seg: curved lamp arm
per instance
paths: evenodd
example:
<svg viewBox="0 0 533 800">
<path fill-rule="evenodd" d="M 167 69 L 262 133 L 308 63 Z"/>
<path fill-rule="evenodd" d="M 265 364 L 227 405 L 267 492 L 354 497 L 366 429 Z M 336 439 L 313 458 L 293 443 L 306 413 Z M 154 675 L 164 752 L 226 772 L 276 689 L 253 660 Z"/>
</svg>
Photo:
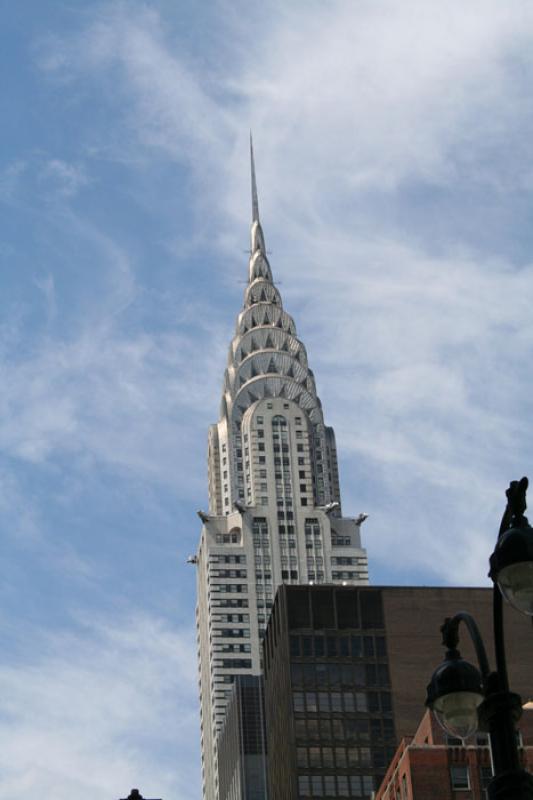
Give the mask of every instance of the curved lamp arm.
<svg viewBox="0 0 533 800">
<path fill-rule="evenodd" d="M 475 649 L 478 662 L 483 681 L 483 684 L 486 688 L 490 670 L 486 650 L 477 624 L 472 616 L 466 612 L 459 612 L 451 618 L 447 618 L 441 628 L 441 631 L 443 635 L 442 642 L 448 650 L 456 650 L 459 642 L 459 624 L 462 622 L 466 625 Z"/>
</svg>

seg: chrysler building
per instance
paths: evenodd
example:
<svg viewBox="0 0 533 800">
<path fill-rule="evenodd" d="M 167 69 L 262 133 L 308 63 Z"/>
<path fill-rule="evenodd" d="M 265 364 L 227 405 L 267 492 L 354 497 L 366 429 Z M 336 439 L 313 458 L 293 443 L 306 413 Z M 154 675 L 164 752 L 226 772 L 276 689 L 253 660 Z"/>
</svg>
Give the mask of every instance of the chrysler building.
<svg viewBox="0 0 533 800">
<path fill-rule="evenodd" d="M 261 641 L 277 587 L 282 583 L 363 585 L 368 583 L 367 557 L 360 540 L 360 527 L 364 514 L 355 519 L 342 516 L 336 445 L 333 429 L 326 424 L 304 344 L 299 340 L 293 318 L 284 310 L 279 290 L 274 284 L 260 221 L 253 151 L 251 147 L 252 213 L 250 257 L 243 305 L 229 349 L 218 422 L 210 427 L 208 438 L 209 513 L 199 512 L 203 523 L 197 556 L 197 634 L 199 666 L 203 795 L 206 800 L 218 800 L 217 737 L 223 726 L 226 702 L 235 676 L 261 673 Z"/>
</svg>

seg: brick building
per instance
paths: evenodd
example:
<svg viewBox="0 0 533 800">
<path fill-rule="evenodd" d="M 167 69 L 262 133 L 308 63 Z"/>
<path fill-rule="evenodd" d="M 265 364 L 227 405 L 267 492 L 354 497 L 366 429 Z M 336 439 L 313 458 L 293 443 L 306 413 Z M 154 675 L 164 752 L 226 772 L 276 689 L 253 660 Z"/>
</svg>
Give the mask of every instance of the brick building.
<svg viewBox="0 0 533 800">
<path fill-rule="evenodd" d="M 446 735 L 430 712 L 426 711 L 414 736 L 404 738 L 399 746 L 376 795 L 376 800 L 464 800 L 487 800 L 486 789 L 493 775 L 488 738 L 486 734 L 477 734 L 464 742 Z M 521 763 L 524 770 L 533 771 L 533 711 L 524 711 L 520 726 L 519 738 Z"/>
<path fill-rule="evenodd" d="M 264 641 L 265 702 L 270 800 L 293 800 L 311 797 L 346 797 L 369 798 L 380 785 L 401 739 L 416 732 L 424 707 L 426 685 L 443 656 L 439 630 L 444 618 L 466 608 L 476 617 L 488 649 L 492 651 L 492 589 L 385 587 L 283 586 L 278 590 Z M 529 619 L 505 609 L 511 686 L 527 700 L 533 693 L 533 640 Z M 460 647 L 465 659 L 476 660 L 466 633 Z"/>
</svg>

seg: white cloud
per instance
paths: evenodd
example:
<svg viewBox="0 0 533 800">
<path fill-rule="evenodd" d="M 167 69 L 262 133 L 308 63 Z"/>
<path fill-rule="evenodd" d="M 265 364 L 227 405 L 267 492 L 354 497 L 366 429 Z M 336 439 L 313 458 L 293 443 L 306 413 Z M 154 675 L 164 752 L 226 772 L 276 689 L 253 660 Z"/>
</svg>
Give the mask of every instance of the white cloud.
<svg viewBox="0 0 533 800">
<path fill-rule="evenodd" d="M 191 729 L 198 728 L 194 655 L 194 630 L 172 630 L 160 620 L 143 615 L 101 621 L 81 621 L 77 631 L 49 636 L 34 631 L 32 653 L 26 652 L 25 663 L 4 664 L 0 670 L 3 709 L 0 721 L 0 735 L 2 740 L 0 796 L 28 800 L 38 794 L 63 800 L 91 800 L 96 796 L 122 798 L 136 785 L 144 795 L 178 799 L 191 797 L 197 792 L 198 778 L 196 737 L 191 737 Z M 183 759 L 179 775 L 174 766 Z"/>
<path fill-rule="evenodd" d="M 531 267 L 516 268 L 510 240 L 501 240 L 498 255 L 490 256 L 482 213 L 471 211 L 470 239 L 444 232 L 435 243 L 429 230 L 416 230 L 418 209 L 407 190 L 414 185 L 429 197 L 436 187 L 450 195 L 441 213 L 450 215 L 469 190 L 481 205 L 487 192 L 499 193 L 511 204 L 513 191 L 527 187 L 532 137 L 527 138 L 532 9 L 524 2 L 431 5 L 419 0 L 401 4 L 385 1 L 289 7 L 276 4 L 243 19 L 234 8 L 220 24 L 225 44 L 207 59 L 219 69 L 207 77 L 194 64 L 183 37 L 170 35 L 157 11 L 115 5 L 107 9 L 58 62 L 60 68 L 98 77 L 128 100 L 126 118 L 141 150 L 186 161 L 197 181 L 201 204 L 211 207 L 210 226 L 220 248 L 234 254 L 243 226 L 249 193 L 245 141 L 250 124 L 255 133 L 262 209 L 268 241 L 274 242 L 273 273 L 289 278 L 282 291 L 308 346 L 328 418 L 337 424 L 340 451 L 349 454 L 349 470 L 366 465 L 362 491 L 383 504 L 380 482 L 384 480 L 391 505 L 413 520 L 412 505 L 425 509 L 413 530 L 417 546 L 410 555 L 410 566 L 428 565 L 424 544 L 437 489 L 443 506 L 453 504 L 457 518 L 439 519 L 437 541 L 445 533 L 453 547 L 441 552 L 436 572 L 444 579 L 455 579 L 457 555 L 469 549 L 464 533 L 465 517 L 474 506 L 480 527 L 468 535 L 485 542 L 480 512 L 489 496 L 527 463 L 527 375 L 522 367 L 531 358 Z M 390 511 L 380 522 L 381 554 L 385 553 L 398 522 Z M 394 223 L 395 207 L 411 209 L 407 231 Z M 463 580 L 479 580 L 483 570 L 471 564 L 461 572 Z M 220 376 L 225 365 L 213 358 L 205 368 Z M 156 356 L 151 380 L 161 375 Z"/>
<path fill-rule="evenodd" d="M 69 163 L 61 159 L 56 158 L 48 161 L 43 168 L 41 174 L 41 179 L 52 181 L 56 184 L 59 194 L 65 197 L 73 197 L 82 187 L 87 185 L 89 182 L 84 166 L 80 164 Z"/>
<path fill-rule="evenodd" d="M 191 492 L 191 463 L 204 460 L 195 450 L 195 430 L 190 427 L 210 412 L 201 405 L 206 385 L 213 385 L 213 355 L 202 348 L 198 338 L 185 333 L 159 334 L 139 333 L 127 336 L 111 324 L 101 323 L 98 328 L 92 327 L 70 341 L 46 339 L 40 348 L 22 360 L 0 360 L 0 378 L 5 388 L 0 401 L 0 449 L 9 455 L 36 463 L 64 454 L 114 466 L 174 486 L 177 491 Z M 192 363 L 190 353 L 196 354 Z"/>
</svg>

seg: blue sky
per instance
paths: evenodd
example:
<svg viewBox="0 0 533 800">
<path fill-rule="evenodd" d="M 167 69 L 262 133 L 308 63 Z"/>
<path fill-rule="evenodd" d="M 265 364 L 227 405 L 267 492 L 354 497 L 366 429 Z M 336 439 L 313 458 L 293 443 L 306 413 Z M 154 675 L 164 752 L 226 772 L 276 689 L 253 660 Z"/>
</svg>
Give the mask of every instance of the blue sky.
<svg viewBox="0 0 533 800">
<path fill-rule="evenodd" d="M 533 165 L 533 10 L 528 2 L 395 0 L 182 3 L 3 0 L 0 60 L 2 71 L 0 338 L 0 487 L 2 664 L 0 668 L 0 799 L 26 800 L 38 793 L 60 800 L 116 799 L 137 785 L 145 796 L 184 800 L 200 796 L 194 626 L 194 571 L 184 563 L 199 537 L 196 509 L 206 507 L 206 440 L 208 423 L 216 421 L 225 359 L 244 287 L 250 213 L 248 131 L 254 130 L 261 212 L 275 278 L 307 348 L 328 423 L 336 429 L 345 513 L 369 513 L 363 529 L 373 583 L 483 584 L 508 482 L 530 472 L 533 321 L 532 211 Z"/>
</svg>

